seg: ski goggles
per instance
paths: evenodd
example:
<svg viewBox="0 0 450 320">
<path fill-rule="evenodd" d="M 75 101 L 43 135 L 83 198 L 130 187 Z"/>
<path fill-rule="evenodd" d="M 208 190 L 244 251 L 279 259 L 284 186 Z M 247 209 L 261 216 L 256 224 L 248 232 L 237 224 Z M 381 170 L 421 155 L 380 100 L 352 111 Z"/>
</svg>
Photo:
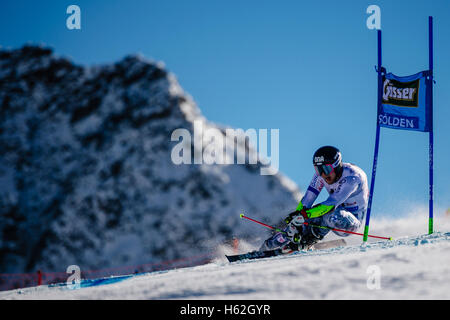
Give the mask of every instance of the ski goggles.
<svg viewBox="0 0 450 320">
<path fill-rule="evenodd" d="M 325 164 L 321 165 L 314 165 L 315 170 L 319 177 L 320 176 L 322 175 L 322 173 L 326 175 L 326 176 L 330 174 L 334 171 L 334 167 L 330 164 Z"/>
</svg>

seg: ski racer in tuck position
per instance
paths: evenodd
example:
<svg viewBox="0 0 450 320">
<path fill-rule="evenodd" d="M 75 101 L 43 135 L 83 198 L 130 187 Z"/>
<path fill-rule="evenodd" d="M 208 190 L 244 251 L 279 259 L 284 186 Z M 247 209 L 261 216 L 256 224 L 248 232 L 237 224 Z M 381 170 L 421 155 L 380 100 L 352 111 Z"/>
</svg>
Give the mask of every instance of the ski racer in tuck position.
<svg viewBox="0 0 450 320">
<path fill-rule="evenodd" d="M 298 250 L 306 249 L 324 238 L 327 233 L 333 228 L 354 232 L 359 229 L 362 224 L 367 208 L 369 194 L 368 190 L 367 177 L 364 171 L 356 165 L 342 162 L 341 152 L 337 148 L 330 146 L 325 146 L 318 149 L 313 156 L 313 164 L 316 171 L 308 188 L 295 211 L 285 218 L 287 226 L 283 232 L 277 232 L 264 242 L 260 249 L 262 251 L 280 248 L 286 253 Z M 324 186 L 330 195 L 325 201 L 313 206 L 314 202 Z M 337 231 L 333 231 L 336 235 L 344 237 L 350 234 Z"/>
</svg>

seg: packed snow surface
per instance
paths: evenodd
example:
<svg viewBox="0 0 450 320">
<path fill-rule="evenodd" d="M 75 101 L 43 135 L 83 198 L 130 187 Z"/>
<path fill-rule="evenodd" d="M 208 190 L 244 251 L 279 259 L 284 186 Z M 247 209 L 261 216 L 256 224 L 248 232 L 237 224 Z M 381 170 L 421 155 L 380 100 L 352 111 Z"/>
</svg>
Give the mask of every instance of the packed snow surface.
<svg viewBox="0 0 450 320">
<path fill-rule="evenodd" d="M 130 276 L 129 277 L 105 279 L 97 285 L 89 285 L 76 289 L 69 289 L 66 285 L 44 286 L 0 292 L 0 299 L 212 299 L 216 300 L 227 299 L 245 300 L 250 299 L 431 299 L 450 299 L 450 232 L 439 231 L 430 235 L 426 234 L 412 236 L 398 237 L 392 241 L 374 241 L 362 244 L 358 238 L 348 238 L 348 246 L 319 251 L 301 252 L 293 255 L 255 260 L 249 260 L 230 264 L 221 255 L 226 249 L 219 250 L 217 260 L 206 265 Z M 404 219 L 391 223 L 392 227 L 403 225 L 405 229 L 410 226 L 410 232 L 416 231 L 412 226 L 418 226 L 417 219 Z M 379 222 L 377 226 L 382 227 L 384 222 Z"/>
</svg>

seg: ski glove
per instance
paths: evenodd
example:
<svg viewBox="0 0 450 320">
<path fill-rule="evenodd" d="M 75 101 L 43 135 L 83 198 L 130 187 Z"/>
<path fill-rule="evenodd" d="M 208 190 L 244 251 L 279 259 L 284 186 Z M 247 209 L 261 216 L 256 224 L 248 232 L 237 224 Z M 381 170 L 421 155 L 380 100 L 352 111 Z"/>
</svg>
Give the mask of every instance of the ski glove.
<svg viewBox="0 0 450 320">
<path fill-rule="evenodd" d="M 302 227 L 305 221 L 308 217 L 306 212 L 303 208 L 301 211 L 296 211 L 289 214 L 285 219 L 285 221 L 288 225 L 286 229 L 286 232 L 288 237 L 291 242 L 298 243 L 301 239 Z"/>
<path fill-rule="evenodd" d="M 300 226 L 304 224 L 304 222 L 308 219 L 308 215 L 305 209 L 303 209 L 299 211 L 295 211 L 289 214 L 285 219 L 285 223 L 288 224 L 292 224 L 296 226 Z"/>
</svg>

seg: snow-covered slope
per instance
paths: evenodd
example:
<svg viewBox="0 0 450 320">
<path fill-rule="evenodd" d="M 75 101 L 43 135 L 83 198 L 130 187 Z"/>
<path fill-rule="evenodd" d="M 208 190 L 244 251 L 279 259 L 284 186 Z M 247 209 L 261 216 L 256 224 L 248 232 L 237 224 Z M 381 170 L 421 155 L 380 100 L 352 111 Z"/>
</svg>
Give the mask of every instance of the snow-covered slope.
<svg viewBox="0 0 450 320">
<path fill-rule="evenodd" d="M 319 251 L 302 253 L 294 255 L 248 261 L 230 264 L 219 258 L 215 262 L 200 266 L 131 276 L 127 278 L 118 278 L 116 283 L 113 278 L 111 284 L 85 283 L 78 289 L 69 289 L 65 286 L 45 286 L 0 292 L 0 299 L 237 299 L 296 299 L 300 300 L 327 299 L 450 299 L 450 232 L 437 232 L 431 235 L 399 237 L 392 241 L 378 241 Z M 393 227 L 398 226 L 400 233 L 413 225 L 412 219 L 400 219 L 392 222 Z M 450 224 L 448 218 L 439 221 L 438 228 L 449 230 Z M 419 217 L 415 216 L 416 224 Z"/>
<path fill-rule="evenodd" d="M 39 269 L 48 272 L 64 272 L 68 265 L 77 264 L 83 269 L 103 269 L 192 256 L 211 250 L 234 235 L 244 236 L 255 227 L 239 220 L 241 211 L 270 223 L 276 223 L 282 214 L 294 209 L 300 197 L 299 189 L 288 179 L 280 174 L 269 176 L 260 176 L 261 161 L 253 165 L 175 165 L 171 160 L 171 151 L 176 142 L 171 141 L 171 134 L 176 129 L 183 128 L 193 132 L 194 121 L 201 121 L 205 129 L 209 127 L 225 130 L 204 118 L 193 100 L 182 90 L 174 75 L 165 70 L 161 64 L 133 55 L 110 65 L 83 67 L 55 55 L 47 48 L 27 46 L 16 50 L 0 50 L 0 273 L 34 272 Z M 255 149 L 246 143 L 236 145 L 236 153 L 255 154 Z M 254 238 L 265 236 L 265 230 L 259 229 L 250 235 Z M 204 148 L 214 141 L 205 140 Z"/>
</svg>

